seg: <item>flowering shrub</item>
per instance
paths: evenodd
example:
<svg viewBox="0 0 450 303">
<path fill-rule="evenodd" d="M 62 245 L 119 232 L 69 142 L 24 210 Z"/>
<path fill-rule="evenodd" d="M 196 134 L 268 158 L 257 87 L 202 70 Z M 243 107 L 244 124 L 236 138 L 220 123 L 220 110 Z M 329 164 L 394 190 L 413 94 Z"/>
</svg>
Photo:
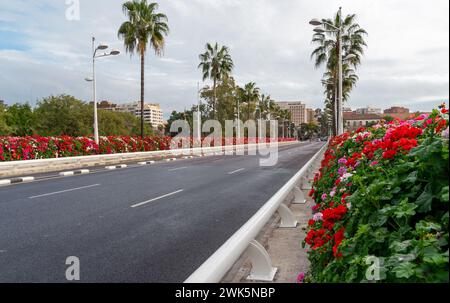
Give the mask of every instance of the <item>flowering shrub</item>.
<svg viewBox="0 0 450 303">
<path fill-rule="evenodd" d="M 447 109 L 433 111 L 429 116 L 423 115 L 408 121 L 394 121 L 386 124 L 382 123 L 366 129 L 362 127 L 352 134 L 346 133 L 332 139 L 323 159 L 321 168 L 315 176 L 312 189 L 309 193 L 316 203 L 313 207 L 313 215 L 308 224 L 308 232 L 302 246 L 309 245 L 308 257 L 312 266 L 304 281 L 312 282 L 360 282 L 374 279 L 384 282 L 448 282 L 449 247 L 448 242 L 449 163 L 448 118 Z M 379 259 L 380 269 L 374 277 L 370 267 L 374 256 Z"/>
<path fill-rule="evenodd" d="M 92 138 L 84 137 L 72 137 L 68 136 L 50 137 L 31 136 L 23 137 L 0 137 L 0 161 L 7 161 L 40 159 L 92 155 L 149 151 L 166 150 L 170 150 L 172 137 L 165 137 L 153 136 L 142 139 L 140 137 L 116 136 L 101 137 L 98 146 Z M 260 140 L 256 138 L 244 138 L 237 141 L 235 137 L 234 140 L 223 139 L 223 144 L 243 144 L 254 143 Z M 279 142 L 293 141 L 295 139 L 279 138 Z M 191 147 L 194 140 L 190 137 Z M 214 147 L 214 142 L 210 145 Z M 272 141 L 267 139 L 266 142 Z"/>
</svg>

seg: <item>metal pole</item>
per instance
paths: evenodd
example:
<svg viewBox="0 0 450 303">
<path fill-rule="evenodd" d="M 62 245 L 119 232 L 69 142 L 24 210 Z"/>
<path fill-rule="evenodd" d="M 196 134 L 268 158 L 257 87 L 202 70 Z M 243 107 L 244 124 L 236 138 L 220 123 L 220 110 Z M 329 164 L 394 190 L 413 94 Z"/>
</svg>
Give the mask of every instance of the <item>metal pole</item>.
<svg viewBox="0 0 450 303">
<path fill-rule="evenodd" d="M 338 35 L 339 35 L 339 92 L 338 113 L 338 135 L 344 134 L 343 133 L 343 117 L 342 113 L 343 97 L 343 56 L 342 51 L 343 53 L 342 40 L 342 15 L 341 8 L 339 8 L 340 24 Z"/>
<path fill-rule="evenodd" d="M 240 123 L 241 123 L 240 116 L 240 103 L 238 98 L 237 103 L 237 125 L 238 123 L 237 128 L 237 137 L 239 140 L 241 136 Z"/>
<path fill-rule="evenodd" d="M 198 106 L 197 113 L 198 127 L 197 136 L 199 143 L 201 140 L 201 112 L 200 114 L 201 106 L 200 94 L 200 90 L 199 81 L 197 84 L 197 88 Z"/>
<path fill-rule="evenodd" d="M 94 139 L 97 145 L 99 144 L 99 140 L 98 123 L 97 107 L 96 90 L 96 84 L 95 65 L 95 52 L 96 54 L 95 45 L 95 37 L 92 37 L 93 60 L 93 92 L 94 112 Z"/>
</svg>

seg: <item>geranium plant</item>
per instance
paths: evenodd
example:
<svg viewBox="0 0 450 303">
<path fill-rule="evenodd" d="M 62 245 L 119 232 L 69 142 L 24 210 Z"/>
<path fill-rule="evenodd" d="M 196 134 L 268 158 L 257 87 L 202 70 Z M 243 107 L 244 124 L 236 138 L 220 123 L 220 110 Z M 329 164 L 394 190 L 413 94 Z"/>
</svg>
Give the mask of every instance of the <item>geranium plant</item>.
<svg viewBox="0 0 450 303">
<path fill-rule="evenodd" d="M 395 120 L 389 123 L 382 123 L 333 138 L 325 154 L 320 171 L 316 174 L 310 196 L 314 199 L 313 218 L 309 220 L 307 236 L 303 243 L 304 247 L 308 246 L 308 257 L 312 265 L 304 281 L 311 282 L 361 282 L 368 281 L 391 282 L 448 282 L 448 267 L 449 257 L 448 234 L 449 170 L 448 111 L 444 108 L 433 111 L 431 115 L 423 115 L 407 121 Z M 375 275 L 372 260 L 376 260 Z"/>
</svg>

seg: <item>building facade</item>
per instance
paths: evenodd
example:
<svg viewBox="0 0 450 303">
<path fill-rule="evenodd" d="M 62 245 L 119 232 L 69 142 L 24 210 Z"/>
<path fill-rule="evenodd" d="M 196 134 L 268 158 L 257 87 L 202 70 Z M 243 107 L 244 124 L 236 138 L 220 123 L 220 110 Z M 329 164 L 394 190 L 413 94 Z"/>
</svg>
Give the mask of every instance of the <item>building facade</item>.
<svg viewBox="0 0 450 303">
<path fill-rule="evenodd" d="M 127 112 L 132 114 L 139 118 L 140 118 L 141 114 L 141 105 L 140 101 L 124 104 L 115 104 L 111 102 L 105 100 L 97 103 L 97 108 L 99 109 L 112 111 L 123 112 Z M 157 128 L 157 127 L 165 124 L 163 117 L 163 112 L 161 109 L 159 104 L 144 103 L 144 122 L 150 124 L 154 127 Z M 93 102 L 90 103 L 93 105 Z"/>
<path fill-rule="evenodd" d="M 276 102 L 280 107 L 282 109 L 289 110 L 291 113 L 292 122 L 297 126 L 298 126 L 303 123 L 308 123 L 308 116 L 306 106 L 303 102 L 297 101 L 282 101 L 280 102 Z"/>
<path fill-rule="evenodd" d="M 161 125 L 164 125 L 163 112 L 161 109 L 159 104 L 144 103 L 144 122 L 150 124 L 154 127 L 157 127 Z M 133 114 L 138 117 L 142 116 L 141 115 L 141 103 L 138 101 L 133 103 L 123 104 L 118 104 L 115 108 L 116 111 L 123 112 L 128 112 Z"/>
<path fill-rule="evenodd" d="M 347 112 L 343 114 L 344 118 L 344 124 L 346 128 L 347 131 L 352 131 L 356 130 L 361 127 L 364 127 L 381 122 L 382 116 L 378 114 L 360 114 L 356 112 Z"/>
<path fill-rule="evenodd" d="M 404 119 L 408 119 L 409 118 L 411 114 L 409 109 L 404 107 L 395 106 L 388 109 L 384 110 L 384 114 L 390 116 L 394 118 Z"/>
<path fill-rule="evenodd" d="M 380 108 L 376 108 L 369 106 L 368 106 L 364 108 L 360 108 L 356 110 L 355 109 L 355 113 L 363 115 L 368 115 L 372 114 L 381 115 L 382 113 L 382 109 Z"/>
<path fill-rule="evenodd" d="M 310 123 L 317 124 L 316 114 L 316 110 L 308 108 L 306 109 L 307 113 L 307 122 L 305 123 Z"/>
</svg>

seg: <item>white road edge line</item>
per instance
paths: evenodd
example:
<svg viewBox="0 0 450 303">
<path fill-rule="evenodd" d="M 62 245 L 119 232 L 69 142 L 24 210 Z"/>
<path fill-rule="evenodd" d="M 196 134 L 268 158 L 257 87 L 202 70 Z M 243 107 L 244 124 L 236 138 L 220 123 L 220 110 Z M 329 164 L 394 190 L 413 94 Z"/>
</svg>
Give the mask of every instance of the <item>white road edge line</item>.
<svg viewBox="0 0 450 303">
<path fill-rule="evenodd" d="M 159 197 L 146 201 L 132 205 L 131 208 L 135 208 L 152 202 L 168 197 L 184 191 L 183 189 L 176 191 Z"/>
<path fill-rule="evenodd" d="M 246 169 L 244 168 L 242 168 L 228 173 L 230 175 L 240 172 Z"/>
<path fill-rule="evenodd" d="M 62 193 L 78 190 L 89 188 L 93 187 L 100 186 L 100 184 L 94 184 L 92 185 L 75 188 L 59 191 L 45 194 L 34 196 L 29 197 L 29 199 L 33 199 L 43 197 L 57 194 Z"/>
</svg>

